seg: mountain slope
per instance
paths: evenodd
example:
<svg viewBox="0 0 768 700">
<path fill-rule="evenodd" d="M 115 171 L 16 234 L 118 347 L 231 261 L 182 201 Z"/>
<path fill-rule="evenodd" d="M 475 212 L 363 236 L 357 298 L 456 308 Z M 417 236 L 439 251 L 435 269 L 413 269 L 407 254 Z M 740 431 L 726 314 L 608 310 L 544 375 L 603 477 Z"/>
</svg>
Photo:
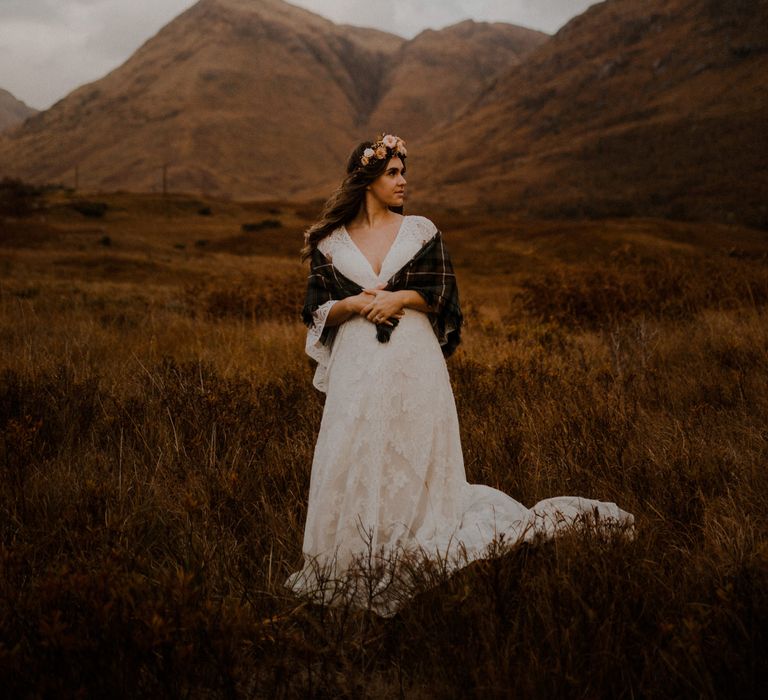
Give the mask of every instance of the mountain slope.
<svg viewBox="0 0 768 700">
<path fill-rule="evenodd" d="M 458 116 L 468 103 L 479 95 L 499 72 L 518 64 L 527 53 L 548 39 L 549 35 L 509 24 L 478 22 L 466 20 L 439 31 L 426 30 L 402 46 L 399 58 L 385 80 L 381 100 L 369 119 L 369 130 L 380 131 L 387 125 L 388 130 L 400 134 L 405 138 L 416 138 L 442 123 Z"/>
<path fill-rule="evenodd" d="M 563 27 L 550 41 L 529 54 L 524 63 L 510 70 L 461 117 L 441 133 L 413 145 L 422 160 L 419 170 L 427 179 L 421 195 L 436 202 L 459 204 L 481 203 L 543 215 L 657 215 L 742 222 L 753 226 L 768 227 L 765 193 L 768 189 L 768 140 L 765 116 L 768 112 L 768 31 L 768 2 L 739 0 L 729 4 L 708 0 L 612 0 L 594 5 Z M 450 158 L 445 155 L 446 143 L 452 144 Z"/>
<path fill-rule="evenodd" d="M 349 150 L 360 139 L 373 137 L 378 129 L 394 130 L 379 113 L 387 84 L 396 75 L 406 39 L 373 29 L 342 26 L 280 0 L 201 0 L 148 39 L 127 61 L 103 78 L 79 88 L 0 141 L 0 170 L 34 181 L 71 182 L 74 168 L 78 166 L 80 187 L 156 191 L 161 187 L 163 165 L 167 165 L 168 189 L 242 198 L 289 197 L 338 177 Z M 442 56 L 450 54 L 435 40 L 433 63 L 448 73 L 455 69 Z M 524 31 L 522 37 L 504 39 L 503 56 L 515 61 L 514 43 L 531 43 Z M 475 96 L 483 79 L 476 69 L 460 90 Z M 488 44 L 511 33 L 506 27 L 481 29 Z M 479 64 L 487 68 L 493 63 L 484 48 Z M 457 40 L 449 32 L 443 36 L 443 45 Z M 442 94 L 434 90 L 428 101 L 439 102 Z M 466 39 L 465 53 L 478 44 Z M 404 129 L 410 139 L 419 134 L 413 129 Z M 427 107 L 426 114 L 441 112 L 437 107 Z M 504 65 L 504 58 L 496 58 L 496 66 Z M 432 124 L 422 118 L 422 129 Z"/>
<path fill-rule="evenodd" d="M 24 162 L 15 161 L 24 176 L 52 180 L 64 177 L 79 164 L 81 186 L 149 190 L 159 187 L 161 166 L 167 162 L 169 186 L 173 189 L 256 196 L 290 192 L 295 183 L 311 178 L 328 153 L 338 154 L 347 148 L 357 111 L 366 109 L 365 97 L 355 89 L 367 66 L 376 67 L 375 55 L 360 55 L 357 43 L 338 32 L 332 22 L 278 0 L 201 0 L 159 31 L 119 67 L 100 80 L 80 88 L 28 122 L 10 143 L 0 143 L 0 165 L 25 153 Z"/>
<path fill-rule="evenodd" d="M 35 114 L 39 111 L 30 107 L 23 102 L 14 97 L 11 93 L 4 89 L 0 89 L 0 132 L 7 130 L 21 123 L 28 117 Z"/>
</svg>

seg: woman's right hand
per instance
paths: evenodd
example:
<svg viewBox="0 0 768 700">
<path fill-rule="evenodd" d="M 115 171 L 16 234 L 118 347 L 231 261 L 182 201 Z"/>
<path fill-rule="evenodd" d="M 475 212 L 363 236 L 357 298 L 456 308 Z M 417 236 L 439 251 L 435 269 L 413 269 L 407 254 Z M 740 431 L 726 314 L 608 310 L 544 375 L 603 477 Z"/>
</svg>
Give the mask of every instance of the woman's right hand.
<svg viewBox="0 0 768 700">
<path fill-rule="evenodd" d="M 334 326 L 339 325 L 356 315 L 360 315 L 365 318 L 363 311 L 375 297 L 375 293 L 362 291 L 359 294 L 346 297 L 332 306 L 325 321 L 325 325 L 330 326 Z M 388 325 L 393 325 L 387 321 Z"/>
<path fill-rule="evenodd" d="M 364 291 L 346 298 L 350 309 L 356 314 L 366 317 L 363 311 L 375 297 L 374 293 Z M 394 315 L 398 318 L 402 317 L 404 315 L 404 311 Z M 394 325 L 388 320 L 381 322 L 387 325 Z M 371 322 L 376 325 L 372 320 Z"/>
</svg>

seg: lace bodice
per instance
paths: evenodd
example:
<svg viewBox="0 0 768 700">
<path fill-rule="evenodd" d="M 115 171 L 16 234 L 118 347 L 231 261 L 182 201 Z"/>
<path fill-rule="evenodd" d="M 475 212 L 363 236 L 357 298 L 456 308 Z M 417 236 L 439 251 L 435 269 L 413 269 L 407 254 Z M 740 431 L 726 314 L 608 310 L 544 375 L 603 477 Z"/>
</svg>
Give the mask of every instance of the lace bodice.
<svg viewBox="0 0 768 700">
<path fill-rule="evenodd" d="M 331 260 L 336 268 L 347 277 L 364 287 L 373 286 L 388 279 L 417 253 L 422 245 L 432 238 L 438 230 L 433 222 L 426 217 L 413 215 L 406 215 L 389 251 L 382 262 L 381 271 L 377 276 L 370 264 L 343 226 L 338 228 L 319 243 L 318 247 L 323 254 Z"/>
</svg>

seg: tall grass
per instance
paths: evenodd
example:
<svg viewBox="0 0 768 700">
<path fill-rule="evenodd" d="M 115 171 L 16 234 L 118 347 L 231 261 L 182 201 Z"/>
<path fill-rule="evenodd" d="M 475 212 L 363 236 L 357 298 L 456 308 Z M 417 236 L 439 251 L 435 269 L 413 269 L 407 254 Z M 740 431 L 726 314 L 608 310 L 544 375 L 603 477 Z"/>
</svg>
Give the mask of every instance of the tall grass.
<svg viewBox="0 0 768 700">
<path fill-rule="evenodd" d="M 303 353 L 304 331 L 288 293 L 302 276 L 296 260 L 199 251 L 193 256 L 154 248 L 151 256 L 169 269 L 169 280 L 100 276 L 98 265 L 84 268 L 73 282 L 49 261 L 71 251 L 65 238 L 53 249 L 4 248 L 2 263 L 9 274 L 0 285 L 0 335 L 4 357 L 0 377 L 0 679 L 12 697 L 554 697 L 755 697 L 765 682 L 768 620 L 768 322 L 766 263 L 697 245 L 694 255 L 677 259 L 661 244 L 646 263 L 614 257 L 610 266 L 588 256 L 566 263 L 541 243 L 533 265 L 526 249 L 541 242 L 508 230 L 508 239 L 489 237 L 508 269 L 488 274 L 472 225 L 451 234 L 467 321 L 464 344 L 449 362 L 469 481 L 498 487 L 527 505 L 552 495 L 574 494 L 614 501 L 636 515 L 636 538 L 609 538 L 590 530 L 498 549 L 497 556 L 474 563 L 452 576 L 426 575 L 423 590 L 391 620 L 342 606 L 311 605 L 288 594 L 281 584 L 299 565 L 312 453 L 322 413 L 322 396 L 311 387 L 313 367 Z M 137 235 L 115 223 L 108 231 L 119 247 L 139 246 Z"/>
</svg>

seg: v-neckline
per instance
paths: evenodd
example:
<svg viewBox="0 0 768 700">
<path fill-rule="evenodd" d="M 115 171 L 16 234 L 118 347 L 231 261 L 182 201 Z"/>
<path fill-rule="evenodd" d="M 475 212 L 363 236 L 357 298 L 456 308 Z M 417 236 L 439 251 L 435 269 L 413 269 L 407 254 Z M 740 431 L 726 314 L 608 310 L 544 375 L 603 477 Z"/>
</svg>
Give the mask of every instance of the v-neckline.
<svg viewBox="0 0 768 700">
<path fill-rule="evenodd" d="M 343 231 L 347 238 L 352 244 L 356 250 L 367 263 L 369 268 L 376 278 L 378 279 L 384 269 L 384 266 L 389 256 L 396 244 L 405 225 L 407 215 L 404 215 L 396 235 L 390 247 L 382 260 L 380 269 L 378 275 L 375 271 L 371 263 L 366 256 L 352 238 L 347 230 L 346 225 L 342 224 Z"/>
</svg>

